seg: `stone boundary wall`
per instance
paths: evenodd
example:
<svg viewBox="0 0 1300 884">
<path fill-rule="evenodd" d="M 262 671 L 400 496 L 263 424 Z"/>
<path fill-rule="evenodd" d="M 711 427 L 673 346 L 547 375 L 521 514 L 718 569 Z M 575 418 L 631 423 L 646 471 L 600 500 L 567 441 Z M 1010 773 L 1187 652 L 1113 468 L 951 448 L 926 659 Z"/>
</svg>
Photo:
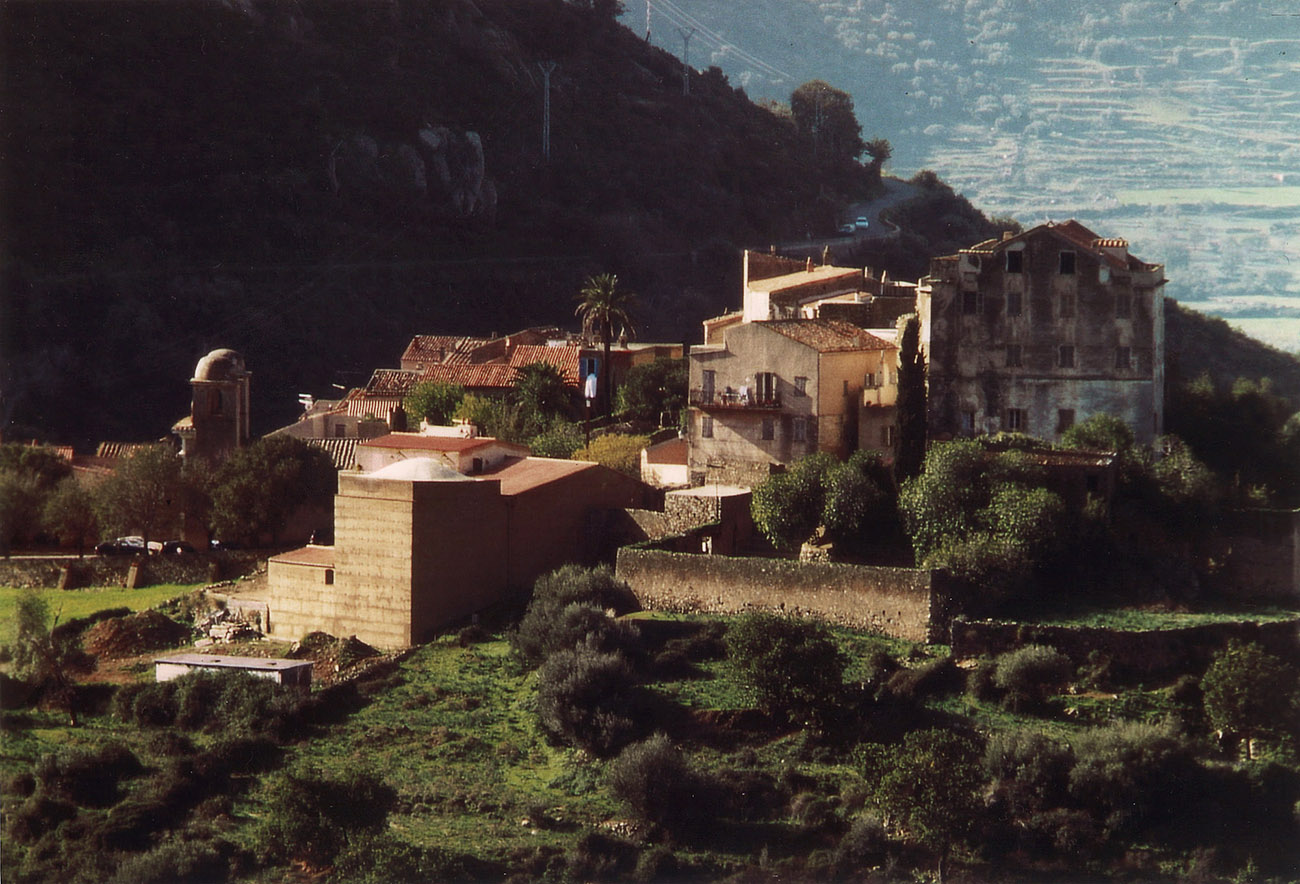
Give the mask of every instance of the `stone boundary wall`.
<svg viewBox="0 0 1300 884">
<path fill-rule="evenodd" d="M 100 586 L 125 586 L 130 566 L 138 560 L 131 556 L 104 557 L 89 555 L 83 558 L 15 558 L 0 560 L 0 586 L 24 588 L 58 588 L 64 568 L 70 569 L 68 588 Z M 254 573 L 267 557 L 267 551 L 226 551 L 167 556 L 156 555 L 144 558 L 142 585 L 210 583 Z"/>
<path fill-rule="evenodd" d="M 1241 621 L 1161 630 L 1123 630 L 1098 627 L 1059 626 L 993 621 L 968 621 L 958 618 L 951 623 L 951 643 L 954 656 L 967 657 L 1001 654 L 1029 644 L 1052 646 L 1069 657 L 1077 665 L 1084 663 L 1094 651 L 1109 659 L 1114 677 L 1124 680 L 1169 676 L 1205 669 L 1216 651 L 1225 646 L 1230 639 L 1257 642 L 1269 652 L 1286 659 L 1295 659 L 1300 652 L 1300 619 L 1272 622 Z"/>
<path fill-rule="evenodd" d="M 918 642 L 941 642 L 947 640 L 948 594 L 941 574 L 925 570 L 826 563 L 802 563 L 789 560 L 700 555 L 624 547 L 617 555 L 616 576 L 627 583 L 644 608 L 687 613 L 734 613 L 757 609 L 811 618 Z"/>
</svg>

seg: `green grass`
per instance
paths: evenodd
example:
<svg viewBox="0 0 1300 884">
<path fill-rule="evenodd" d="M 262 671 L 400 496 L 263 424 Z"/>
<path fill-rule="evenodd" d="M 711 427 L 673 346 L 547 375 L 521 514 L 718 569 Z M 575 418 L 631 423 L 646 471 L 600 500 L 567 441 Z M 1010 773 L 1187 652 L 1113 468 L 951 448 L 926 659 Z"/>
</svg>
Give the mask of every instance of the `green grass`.
<svg viewBox="0 0 1300 884">
<path fill-rule="evenodd" d="M 1082 611 L 1034 620 L 1039 624 L 1053 626 L 1097 627 L 1133 631 L 1173 629 L 1241 621 L 1256 622 L 1277 622 L 1300 618 L 1300 611 L 1282 607 L 1259 607 L 1233 610 L 1193 612 L 1169 612 L 1111 608 Z"/>
<path fill-rule="evenodd" d="M 62 622 L 112 608 L 127 607 L 134 611 L 146 610 L 192 591 L 197 585 L 164 584 L 131 590 L 120 587 L 103 587 L 71 590 L 45 589 L 34 590 L 47 601 L 51 615 Z M 18 599 L 26 590 L 13 587 L 0 587 L 0 645 L 14 641 L 14 626 Z"/>
</svg>

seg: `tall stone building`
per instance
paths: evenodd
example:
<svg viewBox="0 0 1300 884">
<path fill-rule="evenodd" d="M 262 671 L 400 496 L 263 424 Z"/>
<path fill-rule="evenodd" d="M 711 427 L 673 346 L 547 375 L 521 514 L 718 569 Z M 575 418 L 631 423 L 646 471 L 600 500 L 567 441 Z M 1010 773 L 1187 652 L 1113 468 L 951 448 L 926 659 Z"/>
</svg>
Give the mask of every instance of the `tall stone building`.
<svg viewBox="0 0 1300 884">
<path fill-rule="evenodd" d="M 931 438 L 1015 430 L 1050 440 L 1092 414 L 1109 413 L 1126 421 L 1139 441 L 1148 443 L 1163 432 L 1164 342 L 1163 265 L 1147 263 L 1130 254 L 1125 240 L 1102 238 L 1073 220 L 983 242 L 953 255 L 932 259 L 928 276 L 919 283 L 917 304 L 928 367 L 928 415 Z"/>
<path fill-rule="evenodd" d="M 234 350 L 217 348 L 198 361 L 191 383 L 192 391 L 191 414 L 173 426 L 173 431 L 181 438 L 182 456 L 215 460 L 223 459 L 230 451 L 248 445 L 251 436 L 250 399 L 251 372 L 246 369 L 243 356 Z"/>
</svg>

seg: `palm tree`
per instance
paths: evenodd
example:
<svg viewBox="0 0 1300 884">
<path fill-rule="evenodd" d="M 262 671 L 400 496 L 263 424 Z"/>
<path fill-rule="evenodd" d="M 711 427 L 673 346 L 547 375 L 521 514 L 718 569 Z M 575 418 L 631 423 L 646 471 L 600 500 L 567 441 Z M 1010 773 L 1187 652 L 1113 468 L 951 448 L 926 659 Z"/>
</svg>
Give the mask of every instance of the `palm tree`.
<svg viewBox="0 0 1300 884">
<path fill-rule="evenodd" d="M 633 332 L 631 316 L 636 296 L 632 292 L 620 287 L 617 276 L 609 273 L 588 277 L 578 295 L 579 304 L 574 314 L 582 318 L 583 335 L 598 335 L 603 344 L 604 361 L 601 370 L 603 376 L 602 393 L 606 413 L 612 412 L 612 372 L 610 366 L 610 352 L 615 324 L 620 328 L 620 332 L 630 336 Z"/>
</svg>

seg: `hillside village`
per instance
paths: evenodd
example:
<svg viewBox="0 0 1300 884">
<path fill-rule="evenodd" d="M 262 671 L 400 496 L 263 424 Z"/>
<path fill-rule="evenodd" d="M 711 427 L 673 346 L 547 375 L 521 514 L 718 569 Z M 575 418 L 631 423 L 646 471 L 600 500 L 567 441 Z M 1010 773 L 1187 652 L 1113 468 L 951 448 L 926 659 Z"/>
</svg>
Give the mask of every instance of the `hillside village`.
<svg viewBox="0 0 1300 884">
<path fill-rule="evenodd" d="M 861 712 L 838 711 L 871 733 L 881 709 L 942 696 L 961 680 L 953 660 L 985 672 L 1016 655 L 1037 655 L 1021 710 L 1046 710 L 1032 692 L 1059 689 L 1066 669 L 1105 666 L 1098 685 L 1172 679 L 1235 652 L 1295 659 L 1295 613 L 1150 632 L 1054 624 L 1074 608 L 1292 611 L 1300 594 L 1300 511 L 1211 503 L 1209 474 L 1167 430 L 1164 268 L 1133 256 L 1126 245 L 1068 221 L 1005 234 L 931 261 L 929 274 L 915 281 L 766 252 L 744 251 L 737 309 L 704 321 L 700 344 L 640 342 L 617 277 L 588 281 L 583 329 L 530 328 L 495 337 L 416 333 L 395 362 L 333 401 L 303 397 L 301 418 L 256 441 L 249 414 L 257 407 L 256 356 L 218 348 L 197 361 L 191 380 L 191 410 L 157 446 L 103 443 L 91 457 L 56 448 L 6 444 L 7 457 L 67 476 L 88 495 L 157 494 L 142 507 L 105 514 L 104 529 L 129 531 L 93 559 L 48 561 L 63 587 L 109 578 L 143 587 L 154 573 L 252 577 L 214 585 L 195 603 L 197 632 L 183 628 L 139 659 L 175 697 L 231 670 L 313 696 L 371 679 L 410 658 L 488 639 L 480 624 L 513 623 L 511 653 L 539 669 L 538 728 L 548 741 L 646 772 L 680 757 L 632 741 L 661 716 L 626 699 L 632 684 L 606 667 L 654 634 L 652 620 L 609 619 L 616 613 L 729 623 L 727 654 L 779 655 L 767 664 L 785 679 L 827 678 L 868 658 L 832 656 L 808 669 L 783 668 L 831 640 L 912 642 L 930 688 L 882 680 Z M 947 860 L 912 824 L 844 823 L 832 812 L 822 828 L 843 838 L 830 870 L 878 867 L 898 844 Z M 751 681 L 766 728 L 787 729 L 800 714 L 828 746 L 843 739 L 821 693 L 777 695 Z M 697 818 L 638 803 L 634 786 L 616 787 L 649 828 L 630 840 L 677 844 Z M 1284 712 L 1277 727 L 1218 731 L 1235 751 L 1289 752 Z M 605 686 L 546 711 L 557 669 Z M 31 800 L 17 807 L 26 844 L 59 830 Z M 95 707 L 81 687 L 31 700 L 76 717 Z M 6 522 L 10 553 L 43 538 L 35 525 Z M 50 653 L 47 677 L 74 678 L 70 646 Z M 39 581 L 40 559 L 10 561 L 8 582 Z M 445 865 L 429 880 L 493 878 L 493 871 Z M 43 539 L 82 542 L 93 522 L 71 531 L 56 519 Z M 316 713 L 295 706 L 282 727 L 320 729 Z M 145 699 L 116 701 L 116 719 L 139 722 Z M 685 852 L 666 869 L 714 868 Z M 806 871 L 797 839 L 781 849 Z M 723 788 L 678 770 L 695 790 Z M 757 644 L 741 652 L 744 629 L 757 629 Z M 193 476 L 206 476 L 207 498 L 195 497 Z M 141 681 L 119 696 L 152 696 Z M 93 617 L 72 634 L 98 635 Z M 1265 860 L 1288 869 L 1286 853 Z"/>
</svg>

